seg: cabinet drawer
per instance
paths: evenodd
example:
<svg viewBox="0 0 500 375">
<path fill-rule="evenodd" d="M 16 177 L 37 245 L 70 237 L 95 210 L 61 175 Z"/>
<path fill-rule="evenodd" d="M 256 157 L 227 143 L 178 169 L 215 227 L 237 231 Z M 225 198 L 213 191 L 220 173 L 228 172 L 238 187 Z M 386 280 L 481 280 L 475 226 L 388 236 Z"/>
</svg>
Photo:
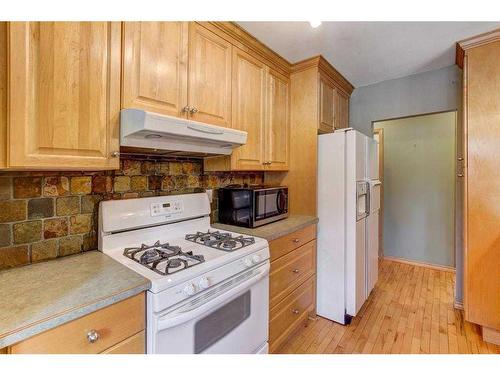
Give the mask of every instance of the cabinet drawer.
<svg viewBox="0 0 500 375">
<path fill-rule="evenodd" d="M 10 352 L 14 354 L 47 353 L 84 353 L 95 354 L 101 352 L 145 329 L 145 295 L 142 293 L 125 300 L 89 314 L 85 316 L 35 336 L 12 346 Z M 100 337 L 94 343 L 90 343 L 87 337 L 87 333 L 94 329 Z"/>
<path fill-rule="evenodd" d="M 269 330 L 270 352 L 274 351 L 281 346 L 291 332 L 293 332 L 308 316 L 309 312 L 314 309 L 314 299 L 315 287 L 314 289 L 315 278 L 311 277 L 283 300 L 270 310 L 270 326 Z"/>
<path fill-rule="evenodd" d="M 316 225 L 312 225 L 310 226 L 294 232 L 287 235 L 274 240 L 270 242 L 270 249 L 271 261 L 275 260 L 310 241 L 316 238 Z"/>
<path fill-rule="evenodd" d="M 315 273 L 316 259 L 316 241 L 313 240 L 271 263 L 270 284 L 270 306 L 272 307 L 291 292 L 299 285 Z"/>
<path fill-rule="evenodd" d="M 103 354 L 145 354 L 145 330 L 144 330 L 128 338 L 112 347 L 101 353 Z"/>
</svg>

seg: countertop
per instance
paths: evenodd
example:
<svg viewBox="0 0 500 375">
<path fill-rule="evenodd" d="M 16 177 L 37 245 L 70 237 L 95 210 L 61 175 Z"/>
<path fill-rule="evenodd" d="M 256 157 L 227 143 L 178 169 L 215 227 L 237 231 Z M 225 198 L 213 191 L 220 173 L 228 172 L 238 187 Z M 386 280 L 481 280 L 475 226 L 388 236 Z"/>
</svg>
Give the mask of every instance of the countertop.
<svg viewBox="0 0 500 375">
<path fill-rule="evenodd" d="M 212 224 L 212 227 L 223 230 L 231 231 L 257 237 L 264 238 L 270 241 L 317 223 L 319 218 L 313 216 L 297 215 L 290 215 L 288 218 L 255 228 L 248 228 L 218 223 Z"/>
<path fill-rule="evenodd" d="M 0 271 L 0 348 L 13 344 L 45 331 L 142 292 L 150 287 L 150 281 L 97 250 L 84 253 L 8 270 Z"/>
</svg>

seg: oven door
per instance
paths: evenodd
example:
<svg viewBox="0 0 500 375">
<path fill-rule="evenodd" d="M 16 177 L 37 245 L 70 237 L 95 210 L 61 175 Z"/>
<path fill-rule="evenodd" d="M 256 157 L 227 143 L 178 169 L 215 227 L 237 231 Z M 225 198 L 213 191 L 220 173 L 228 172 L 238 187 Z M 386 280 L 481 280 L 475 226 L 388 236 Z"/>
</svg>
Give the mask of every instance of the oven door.
<svg viewBox="0 0 500 375">
<path fill-rule="evenodd" d="M 246 271 L 205 291 L 204 293 L 182 303 L 170 310 L 153 317 L 153 324 L 147 326 L 153 331 L 148 333 L 148 353 L 173 354 L 183 353 L 244 354 L 255 353 L 262 350 L 268 340 L 268 307 L 269 261 L 252 269 Z"/>
</svg>

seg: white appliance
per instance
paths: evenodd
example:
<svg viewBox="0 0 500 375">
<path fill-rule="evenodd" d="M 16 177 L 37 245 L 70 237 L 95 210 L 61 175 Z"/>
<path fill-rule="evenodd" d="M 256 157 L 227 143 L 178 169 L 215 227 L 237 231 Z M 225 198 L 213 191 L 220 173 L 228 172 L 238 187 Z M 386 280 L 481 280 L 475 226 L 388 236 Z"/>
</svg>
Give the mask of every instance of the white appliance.
<svg viewBox="0 0 500 375">
<path fill-rule="evenodd" d="M 378 216 L 380 200 L 380 182 L 378 178 L 378 158 L 376 141 L 352 129 L 348 128 L 319 136 L 318 149 L 318 205 L 317 210 L 319 218 L 317 240 L 317 311 L 319 315 L 343 324 L 349 323 L 351 317 L 356 315 L 373 288 L 378 278 Z"/>
<path fill-rule="evenodd" d="M 210 227 L 210 204 L 206 193 L 190 194 L 101 202 L 99 216 L 99 250 L 149 279 L 152 285 L 147 292 L 147 353 L 266 353 L 268 345 L 269 273 L 269 246 L 266 240 L 228 232 L 220 232 Z"/>
<path fill-rule="evenodd" d="M 232 153 L 232 149 L 246 143 L 247 133 L 243 131 L 207 124 L 191 120 L 149 112 L 138 109 L 122 109 L 120 121 L 120 146 L 142 149 L 148 149 L 155 152 L 167 151 L 179 151 L 204 155 L 228 155 Z"/>
</svg>

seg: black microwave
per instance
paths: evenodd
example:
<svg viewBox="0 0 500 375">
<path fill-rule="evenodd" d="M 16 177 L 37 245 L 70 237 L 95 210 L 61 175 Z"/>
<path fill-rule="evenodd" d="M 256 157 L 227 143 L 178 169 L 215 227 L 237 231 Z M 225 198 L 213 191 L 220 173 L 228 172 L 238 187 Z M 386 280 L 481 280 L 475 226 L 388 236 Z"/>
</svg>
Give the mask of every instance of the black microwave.
<svg viewBox="0 0 500 375">
<path fill-rule="evenodd" d="M 275 187 L 253 186 L 249 187 L 239 186 L 229 186 L 218 189 L 218 215 L 220 223 L 253 228 L 288 217 L 288 188 L 283 186 Z"/>
</svg>

